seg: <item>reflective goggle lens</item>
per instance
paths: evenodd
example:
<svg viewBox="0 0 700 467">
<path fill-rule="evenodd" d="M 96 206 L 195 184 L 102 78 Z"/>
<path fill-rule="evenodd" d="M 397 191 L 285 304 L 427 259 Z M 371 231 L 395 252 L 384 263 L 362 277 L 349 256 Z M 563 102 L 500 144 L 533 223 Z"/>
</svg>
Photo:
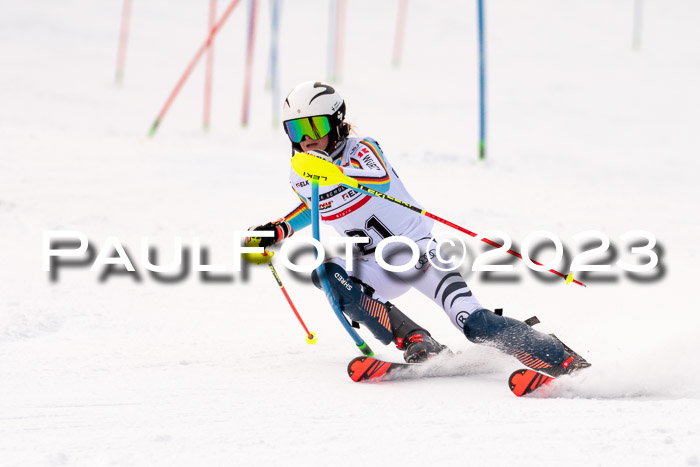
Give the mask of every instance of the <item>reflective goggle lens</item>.
<svg viewBox="0 0 700 467">
<path fill-rule="evenodd" d="M 303 140 L 304 136 L 308 136 L 312 139 L 317 140 L 327 135 L 331 130 L 330 119 L 326 116 L 315 116 L 309 117 L 301 118 L 284 122 L 288 134 L 290 139 L 293 143 L 299 143 Z"/>
</svg>

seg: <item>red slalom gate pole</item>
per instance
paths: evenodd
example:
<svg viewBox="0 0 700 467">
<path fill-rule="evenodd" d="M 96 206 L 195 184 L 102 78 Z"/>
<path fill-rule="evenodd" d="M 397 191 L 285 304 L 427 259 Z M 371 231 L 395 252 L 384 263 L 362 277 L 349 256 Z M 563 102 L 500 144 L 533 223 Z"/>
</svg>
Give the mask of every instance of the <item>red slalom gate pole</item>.
<svg viewBox="0 0 700 467">
<path fill-rule="evenodd" d="M 256 18 L 256 12 L 257 0 L 249 0 L 249 12 L 248 33 L 246 59 L 245 77 L 243 103 L 241 121 L 242 126 L 247 126 L 249 114 L 250 95 L 251 79 L 252 75 L 254 44 L 254 38 Z"/>
<path fill-rule="evenodd" d="M 399 0 L 399 5 L 394 43 L 393 55 L 392 62 L 393 66 L 398 67 L 401 60 L 406 19 L 407 5 L 408 0 Z"/>
<path fill-rule="evenodd" d="M 115 79 L 118 84 L 122 83 L 125 64 L 129 25 L 132 0 L 124 0 L 123 3 L 121 23 L 119 41 Z"/>
<path fill-rule="evenodd" d="M 214 25 L 205 41 L 196 53 L 168 98 L 149 131 L 149 136 L 152 137 L 173 101 L 176 96 L 203 54 L 211 44 L 213 38 L 228 18 L 240 0 L 233 0 L 227 8 L 218 22 Z"/>
<path fill-rule="evenodd" d="M 268 265 L 288 303 L 307 335 L 306 340 L 308 344 L 314 344 L 317 340 L 315 334 L 309 331 L 288 294 L 285 288 L 274 267 L 270 261 Z"/>
<path fill-rule="evenodd" d="M 212 40 L 207 52 L 205 85 L 204 96 L 204 105 L 203 128 L 208 131 L 210 124 L 212 86 L 213 64 L 214 45 Z M 216 0 L 210 0 L 209 5 L 209 9 L 208 30 L 210 33 L 214 26 L 216 17 Z"/>
</svg>

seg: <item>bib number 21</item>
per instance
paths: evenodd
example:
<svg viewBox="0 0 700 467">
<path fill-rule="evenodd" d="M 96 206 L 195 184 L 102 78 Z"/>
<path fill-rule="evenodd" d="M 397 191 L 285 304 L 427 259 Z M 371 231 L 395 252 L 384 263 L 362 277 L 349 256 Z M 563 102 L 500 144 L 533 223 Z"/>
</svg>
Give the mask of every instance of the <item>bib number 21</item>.
<svg viewBox="0 0 700 467">
<path fill-rule="evenodd" d="M 349 236 L 362 237 L 367 237 L 371 240 L 369 243 L 357 245 L 362 255 L 372 254 L 381 240 L 394 236 L 392 233 L 376 216 L 373 215 L 365 221 L 365 229 L 354 229 L 345 231 L 345 234 Z"/>
</svg>

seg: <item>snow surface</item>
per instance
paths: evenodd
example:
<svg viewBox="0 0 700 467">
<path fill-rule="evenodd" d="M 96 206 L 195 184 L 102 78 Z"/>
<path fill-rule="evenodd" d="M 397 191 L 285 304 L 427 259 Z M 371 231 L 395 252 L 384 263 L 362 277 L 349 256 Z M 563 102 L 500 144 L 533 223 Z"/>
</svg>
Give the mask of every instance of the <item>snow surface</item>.
<svg viewBox="0 0 700 467">
<path fill-rule="evenodd" d="M 319 342 L 311 347 L 265 267 L 216 283 L 204 281 L 194 272 L 170 285 L 157 281 L 142 266 L 139 237 L 148 235 L 165 262 L 172 257 L 172 238 L 200 236 L 212 263 L 231 265 L 232 232 L 282 216 L 296 201 L 287 184 L 289 145 L 280 127 L 271 125 L 273 101 L 264 87 L 269 41 L 269 2 L 261 2 L 250 126 L 239 127 L 245 45 L 245 7 L 239 6 L 217 38 L 212 130 L 201 132 L 203 67 L 196 69 L 152 140 L 145 134 L 172 87 L 204 37 L 208 2 L 187 0 L 134 2 L 124 85 L 113 85 L 121 1 L 5 2 L 0 17 L 0 405 L 0 465 L 14 465 L 698 465 L 700 455 L 697 266 L 700 75 L 700 3 L 696 0 L 644 1 L 641 50 L 632 49 L 633 1 L 488 1 L 488 160 L 478 163 L 478 84 L 474 1 L 410 2 L 403 64 L 398 70 L 390 66 L 397 2 L 349 1 L 341 89 L 348 104 L 348 118 L 361 134 L 376 137 L 413 195 L 430 211 L 477 232 L 503 229 L 519 244 L 530 231 L 554 231 L 574 253 L 573 234 L 590 229 L 606 232 L 621 257 L 633 260 L 619 235 L 638 228 L 654 233 L 661 247 L 660 279 L 636 282 L 615 266 L 608 281 L 589 274 L 587 288 L 544 281 L 516 262 L 517 282 L 492 282 L 471 271 L 466 278 L 483 304 L 521 319 L 538 314 L 542 331 L 554 332 L 594 364 L 580 377 L 558 380 L 553 398 L 515 398 L 504 383 L 519 363 L 490 349 L 471 345 L 426 298 L 411 292 L 395 302 L 459 354 L 463 375 L 373 384 L 352 384 L 344 368 L 357 353 L 319 291 L 278 265 L 283 282 Z M 280 75 L 282 96 L 301 80 L 325 79 L 328 1 L 283 2 Z M 110 235 L 124 244 L 140 274 L 113 274 L 103 280 L 86 266 L 60 269 L 56 283 L 42 269 L 42 231 L 59 229 L 84 231 L 97 251 Z M 380 357 L 400 361 L 400 352 L 364 335 Z M 469 240 L 470 253 L 481 252 L 481 246 Z"/>
</svg>

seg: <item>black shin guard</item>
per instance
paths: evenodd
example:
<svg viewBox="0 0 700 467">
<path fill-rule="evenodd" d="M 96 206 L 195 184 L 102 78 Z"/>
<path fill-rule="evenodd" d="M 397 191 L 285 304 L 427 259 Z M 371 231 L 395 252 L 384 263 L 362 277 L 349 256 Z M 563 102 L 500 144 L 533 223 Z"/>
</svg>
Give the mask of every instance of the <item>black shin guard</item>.
<svg viewBox="0 0 700 467">
<path fill-rule="evenodd" d="M 389 344 L 392 340 L 393 336 L 389 313 L 386 304 L 372 298 L 362 291 L 362 286 L 356 283 L 349 278 L 346 271 L 340 266 L 332 262 L 328 262 L 323 265 L 332 296 L 338 304 L 345 315 L 352 320 L 362 324 L 370 330 L 374 337 L 384 344 Z M 312 281 L 316 287 L 321 288 L 318 269 L 312 272 Z"/>
</svg>

